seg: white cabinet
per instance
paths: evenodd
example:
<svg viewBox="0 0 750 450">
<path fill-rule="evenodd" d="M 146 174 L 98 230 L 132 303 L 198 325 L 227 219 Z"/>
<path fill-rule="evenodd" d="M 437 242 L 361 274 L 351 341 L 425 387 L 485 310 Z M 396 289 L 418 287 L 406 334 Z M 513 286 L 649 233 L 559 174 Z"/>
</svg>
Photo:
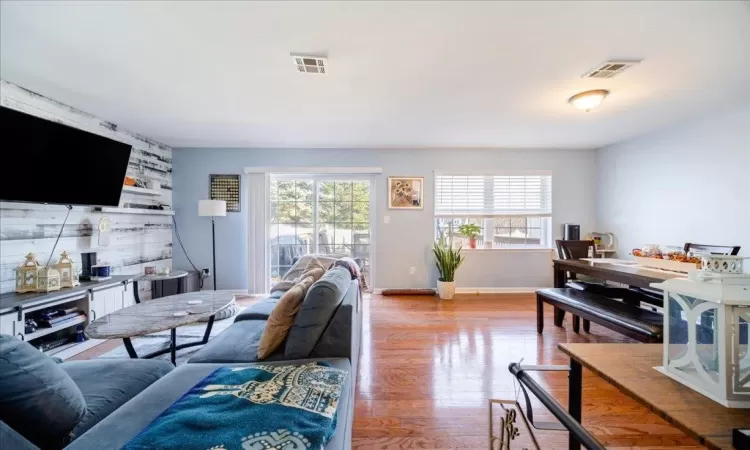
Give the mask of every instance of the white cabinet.
<svg viewBox="0 0 750 450">
<path fill-rule="evenodd" d="M 135 304 L 135 297 L 134 293 L 135 283 L 131 283 L 124 284 L 123 301 L 123 307 L 127 307 L 131 306 Z"/>
<path fill-rule="evenodd" d="M 4 334 L 17 337 L 22 339 L 23 331 L 23 321 L 18 321 L 18 312 L 14 312 L 6 314 L 0 316 L 0 334 Z"/>
<path fill-rule="evenodd" d="M 117 285 L 106 289 L 96 290 L 91 293 L 90 304 L 90 311 L 91 313 L 89 319 L 92 321 L 104 316 L 105 315 L 117 311 L 123 307 L 123 299 L 124 287 L 121 283 Z"/>
</svg>

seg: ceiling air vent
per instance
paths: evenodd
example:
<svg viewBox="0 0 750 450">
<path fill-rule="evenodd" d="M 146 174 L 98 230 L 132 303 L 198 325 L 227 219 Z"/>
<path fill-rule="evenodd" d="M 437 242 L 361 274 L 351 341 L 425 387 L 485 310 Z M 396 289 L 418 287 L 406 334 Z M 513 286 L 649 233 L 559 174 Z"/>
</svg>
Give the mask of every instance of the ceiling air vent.
<svg viewBox="0 0 750 450">
<path fill-rule="evenodd" d="M 623 72 L 634 65 L 638 64 L 643 60 L 618 60 L 614 61 L 608 61 L 589 71 L 582 75 L 582 78 L 611 78 Z"/>
<path fill-rule="evenodd" d="M 291 54 L 293 61 L 297 68 L 298 72 L 302 73 L 325 74 L 327 71 L 327 58 L 323 56 L 318 56 L 299 54 Z"/>
</svg>

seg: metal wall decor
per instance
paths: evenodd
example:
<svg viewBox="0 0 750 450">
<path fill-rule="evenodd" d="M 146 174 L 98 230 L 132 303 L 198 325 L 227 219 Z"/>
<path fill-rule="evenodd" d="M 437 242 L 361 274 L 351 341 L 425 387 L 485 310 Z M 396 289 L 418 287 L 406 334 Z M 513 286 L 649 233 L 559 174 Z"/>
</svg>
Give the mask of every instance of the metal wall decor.
<svg viewBox="0 0 750 450">
<path fill-rule="evenodd" d="M 226 174 L 211 174 L 210 179 L 209 198 L 213 200 L 222 200 L 226 201 L 226 212 L 240 212 L 240 175 Z"/>
</svg>

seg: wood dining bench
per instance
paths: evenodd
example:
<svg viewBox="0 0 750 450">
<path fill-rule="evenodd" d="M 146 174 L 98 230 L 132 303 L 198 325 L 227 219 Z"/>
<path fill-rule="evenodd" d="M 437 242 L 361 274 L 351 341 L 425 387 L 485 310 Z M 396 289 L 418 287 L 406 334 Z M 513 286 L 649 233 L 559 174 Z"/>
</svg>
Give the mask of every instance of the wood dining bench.
<svg viewBox="0 0 750 450">
<path fill-rule="evenodd" d="M 663 318 L 662 314 L 596 294 L 571 288 L 549 288 L 536 291 L 537 299 L 537 332 L 542 335 L 544 324 L 544 318 L 543 311 L 545 302 L 555 307 L 555 326 L 562 326 L 562 315 L 556 311 L 567 311 L 573 315 L 573 331 L 579 333 L 581 319 L 589 321 L 632 338 L 641 342 L 654 343 L 661 343 L 663 339 Z M 589 330 L 584 327 L 584 332 Z"/>
</svg>

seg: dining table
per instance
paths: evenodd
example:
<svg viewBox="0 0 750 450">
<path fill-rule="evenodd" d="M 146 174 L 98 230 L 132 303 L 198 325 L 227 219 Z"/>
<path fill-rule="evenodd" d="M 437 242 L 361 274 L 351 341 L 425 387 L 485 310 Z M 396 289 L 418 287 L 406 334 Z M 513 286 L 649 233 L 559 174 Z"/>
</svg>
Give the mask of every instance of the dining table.
<svg viewBox="0 0 750 450">
<path fill-rule="evenodd" d="M 591 259 L 553 259 L 554 273 L 554 288 L 564 288 L 567 281 L 567 272 L 589 276 L 597 279 L 609 281 L 640 288 L 651 289 L 651 283 L 659 283 L 673 278 L 686 277 L 686 274 L 644 267 L 633 261 L 621 260 Z"/>
</svg>

